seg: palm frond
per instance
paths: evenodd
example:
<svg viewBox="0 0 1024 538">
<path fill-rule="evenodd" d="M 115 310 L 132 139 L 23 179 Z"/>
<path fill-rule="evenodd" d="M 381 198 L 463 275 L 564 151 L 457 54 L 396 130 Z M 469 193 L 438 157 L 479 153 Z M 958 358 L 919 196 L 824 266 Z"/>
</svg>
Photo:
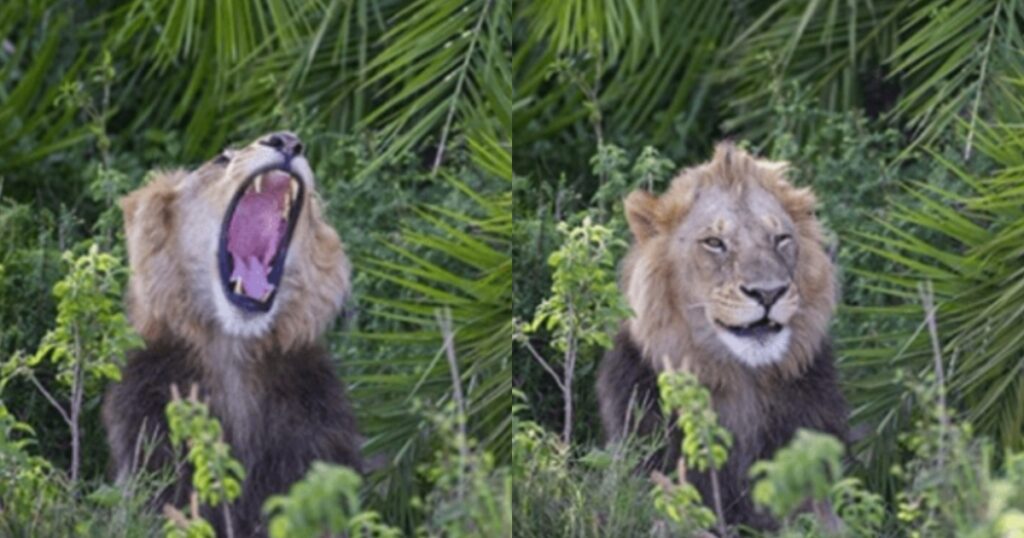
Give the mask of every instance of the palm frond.
<svg viewBox="0 0 1024 538">
<path fill-rule="evenodd" d="M 462 118 L 486 108 L 488 94 L 503 102 L 509 101 L 510 90 L 502 88 L 506 80 L 490 76 L 505 62 L 503 42 L 507 26 L 508 0 L 416 0 L 394 15 L 391 28 L 380 38 L 386 45 L 369 64 L 366 84 L 375 85 L 387 96 L 363 121 L 366 126 L 379 126 L 384 150 L 364 173 L 369 173 L 387 159 L 413 148 L 429 137 L 434 137 L 435 151 L 431 166 L 436 172 Z"/>
<path fill-rule="evenodd" d="M 63 50 L 63 34 L 74 27 L 70 17 L 62 14 L 50 14 L 44 9 L 25 9 L 17 3 L 9 3 L 0 8 L 0 34 L 4 50 L 0 51 L 0 160 L 0 175 L 19 170 L 49 155 L 77 144 L 88 138 L 89 134 L 85 127 L 74 124 L 74 115 L 70 110 L 55 104 L 62 88 L 73 83 L 84 69 L 81 61 L 55 69 L 61 62 Z"/>
<path fill-rule="evenodd" d="M 877 65 L 890 54 L 897 38 L 900 23 L 911 2 L 905 0 L 874 2 L 848 2 L 840 0 L 818 0 L 803 2 L 782 0 L 772 4 L 756 17 L 728 47 L 726 54 L 729 58 L 722 74 L 723 80 L 734 86 L 734 93 L 727 104 L 731 118 L 724 124 L 727 130 L 746 129 L 752 135 L 757 134 L 758 125 L 770 125 L 767 116 L 773 112 L 773 105 L 780 99 L 779 84 L 784 81 L 795 82 L 815 95 L 823 108 L 831 110 L 849 109 L 863 104 L 864 78 L 881 77 L 883 72 L 870 73 L 870 66 Z"/>
<path fill-rule="evenodd" d="M 844 367 L 861 374 L 851 381 L 850 393 L 854 398 L 856 419 L 875 425 L 879 434 L 869 448 L 872 458 L 884 453 L 908 418 L 910 394 L 892 377 L 896 369 L 914 377 L 925 377 L 932 369 L 933 356 L 930 339 L 923 329 L 924 312 L 917 303 L 917 286 L 926 280 L 933 283 L 941 348 L 951 401 L 981 433 L 993 437 L 998 445 L 1017 450 L 1024 446 L 1024 393 L 1021 386 L 1024 375 L 1024 338 L 1019 329 L 1024 317 L 1024 272 L 1019 263 L 1024 250 L 1024 158 L 1005 153 L 1005 143 L 1020 144 L 1024 135 L 1019 128 L 983 126 L 978 131 L 977 148 L 1006 167 L 990 179 L 972 178 L 964 182 L 973 193 L 963 195 L 936 189 L 913 189 L 907 202 L 897 205 L 885 225 L 886 235 L 860 235 L 859 245 L 903 270 L 896 274 L 862 271 L 863 278 L 896 301 L 896 306 L 863 309 L 859 312 L 903 319 L 905 330 L 866 336 L 848 342 Z"/>
<path fill-rule="evenodd" d="M 965 156 L 970 156 L 973 137 L 979 117 L 991 111 L 988 107 L 997 106 L 998 86 L 1024 45 L 1024 36 L 1019 29 L 1020 9 L 1016 2 L 959 0 L 940 6 L 921 1 L 902 24 L 903 39 L 888 59 L 890 74 L 910 83 L 907 91 L 893 111 L 905 119 L 915 131 L 919 142 L 931 141 L 954 124 L 958 117 L 968 117 L 968 134 L 965 140 Z"/>
<path fill-rule="evenodd" d="M 729 3 L 618 0 L 610 1 L 575 0 L 570 2 L 529 2 L 517 15 L 522 35 L 514 60 L 517 94 L 523 99 L 515 105 L 516 140 L 525 146 L 570 135 L 581 121 L 592 119 L 588 107 L 596 107 L 601 112 L 603 128 L 617 136 L 628 136 L 643 132 L 655 138 L 648 143 L 661 144 L 678 140 L 680 132 L 695 128 L 704 115 L 719 57 L 719 48 L 736 32 L 737 20 Z M 585 105 L 587 97 L 578 85 L 562 84 L 548 88 L 550 75 L 558 64 L 566 61 L 591 88 L 598 102 Z M 680 116 L 685 116 L 685 125 L 676 124 Z"/>
<path fill-rule="evenodd" d="M 356 401 L 373 402 L 361 411 L 362 427 L 369 438 L 367 451 L 387 455 L 391 466 L 378 477 L 382 482 L 385 509 L 392 521 L 410 522 L 408 499 L 423 487 L 414 473 L 418 463 L 437 442 L 412 410 L 415 398 L 438 405 L 453 398 L 452 382 L 442 346 L 443 337 L 436 318 L 440 310 L 449 312 L 454 330 L 455 351 L 466 399 L 467 432 L 502 461 L 507 459 L 511 433 L 511 297 L 512 267 L 509 248 L 512 227 L 510 195 L 472 195 L 475 207 L 469 213 L 434 207 L 423 208 L 404 230 L 401 243 L 388 243 L 397 260 L 371 260 L 363 271 L 408 292 L 408 298 L 369 297 L 375 316 L 389 318 L 402 326 L 401 331 L 363 335 L 368 340 L 403 344 L 409 352 L 389 359 L 383 364 L 379 361 L 349 364 L 358 374 L 354 377 Z M 447 173 L 444 178 L 457 190 L 469 192 L 467 185 Z M 500 156 L 486 161 L 504 160 Z"/>
</svg>

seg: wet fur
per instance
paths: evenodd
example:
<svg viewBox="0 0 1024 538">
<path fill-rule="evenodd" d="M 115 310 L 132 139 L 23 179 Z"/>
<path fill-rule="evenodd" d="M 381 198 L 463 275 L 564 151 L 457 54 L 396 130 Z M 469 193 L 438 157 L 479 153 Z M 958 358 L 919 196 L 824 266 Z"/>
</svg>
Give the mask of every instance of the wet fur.
<svg viewBox="0 0 1024 538">
<path fill-rule="evenodd" d="M 362 469 L 356 424 L 334 365 L 320 341 L 322 333 L 337 316 L 349 291 L 349 265 L 337 233 L 324 221 L 309 167 L 304 158 L 291 161 L 306 190 L 276 301 L 268 314 L 245 315 L 227 303 L 216 269 L 217 236 L 230 199 L 250 174 L 281 156 L 268 147 L 255 143 L 234 153 L 228 165 L 213 160 L 192 171 L 156 172 L 147 184 L 122 199 L 131 274 L 127 299 L 130 320 L 145 342 L 145 348 L 129 354 L 120 382 L 108 388 L 102 410 L 112 457 L 112 472 L 121 480 L 140 469 L 139 448 L 151 440 L 156 448 L 145 464 L 150 469 L 164 468 L 176 460 L 166 439 L 165 409 L 173 382 L 184 392 L 195 382 L 214 416 L 221 421 L 226 440 L 247 471 L 242 496 L 229 507 L 236 536 L 264 536 L 259 509 L 270 494 L 285 493 L 290 484 L 301 478 L 314 459 Z M 184 507 L 191 487 L 189 473 L 181 472 L 177 483 L 154 500 L 157 507 L 166 501 Z M 205 514 L 222 535 L 224 523 L 219 510 Z"/>
<path fill-rule="evenodd" d="M 615 442 L 634 431 L 643 436 L 667 427 L 658 405 L 656 377 L 666 366 L 691 372 L 709 390 L 720 422 L 734 435 L 734 445 L 721 478 L 727 521 L 762 528 L 773 528 L 773 519 L 756 511 L 749 497 L 748 468 L 755 460 L 767 458 L 789 441 L 799 427 L 827 432 L 846 440 L 848 410 L 838 386 L 827 329 L 837 296 L 833 267 L 822 245 L 822 232 L 813 212 L 816 201 L 810 190 L 794 188 L 784 177 L 786 164 L 757 159 L 729 144 L 720 144 L 710 163 L 684 170 L 660 198 L 638 190 L 626 199 L 626 210 L 634 242 L 623 264 L 622 289 L 635 315 L 624 323 L 613 348 L 606 354 L 599 368 L 597 390 L 606 441 Z M 739 199 L 757 188 L 774 198 L 776 214 L 766 211 L 739 215 L 744 219 L 782 220 L 791 227 L 799 256 L 791 274 L 791 300 L 785 307 L 790 338 L 783 357 L 755 366 L 739 359 L 712 335 L 705 311 L 711 307 L 727 314 L 745 308 L 733 290 L 738 287 L 733 279 L 705 280 L 707 271 L 696 270 L 696 255 L 678 234 L 699 197 L 713 190 Z M 679 432 L 672 427 L 666 447 L 648 460 L 647 467 L 673 471 L 679 456 Z M 706 475 L 690 471 L 690 478 L 710 505 L 711 493 Z M 738 254 L 766 257 L 772 252 Z"/>
</svg>

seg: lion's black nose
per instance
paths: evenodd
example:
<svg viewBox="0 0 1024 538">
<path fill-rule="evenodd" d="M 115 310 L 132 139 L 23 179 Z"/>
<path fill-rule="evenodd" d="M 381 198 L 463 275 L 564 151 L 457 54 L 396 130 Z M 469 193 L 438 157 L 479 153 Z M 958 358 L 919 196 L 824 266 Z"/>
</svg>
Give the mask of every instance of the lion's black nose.
<svg viewBox="0 0 1024 538">
<path fill-rule="evenodd" d="M 749 297 L 754 299 L 765 308 L 769 308 L 788 290 L 788 286 L 784 286 L 765 288 L 754 287 L 750 288 L 743 286 L 739 287 L 743 293 Z"/>
<path fill-rule="evenodd" d="M 269 134 L 260 140 L 260 144 L 276 149 L 289 159 L 302 154 L 303 146 L 298 137 L 292 133 L 285 131 Z"/>
</svg>

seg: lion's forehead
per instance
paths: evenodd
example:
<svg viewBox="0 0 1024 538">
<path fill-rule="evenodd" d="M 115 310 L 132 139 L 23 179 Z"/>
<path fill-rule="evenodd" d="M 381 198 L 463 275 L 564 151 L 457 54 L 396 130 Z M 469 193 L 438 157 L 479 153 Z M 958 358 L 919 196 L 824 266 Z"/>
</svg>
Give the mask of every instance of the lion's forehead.
<svg viewBox="0 0 1024 538">
<path fill-rule="evenodd" d="M 692 207 L 679 227 L 681 235 L 710 234 L 725 236 L 736 236 L 741 239 L 793 232 L 794 223 L 778 199 L 766 190 L 756 185 L 750 185 L 741 190 L 712 186 L 700 190 L 695 198 Z"/>
</svg>

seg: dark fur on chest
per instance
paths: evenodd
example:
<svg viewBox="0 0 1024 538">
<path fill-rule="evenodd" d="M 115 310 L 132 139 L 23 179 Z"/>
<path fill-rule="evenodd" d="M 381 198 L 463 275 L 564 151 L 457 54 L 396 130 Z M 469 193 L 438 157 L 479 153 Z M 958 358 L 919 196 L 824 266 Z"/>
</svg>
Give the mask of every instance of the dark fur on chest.
<svg viewBox="0 0 1024 538">
<path fill-rule="evenodd" d="M 244 378 L 240 386 L 246 390 L 244 408 L 252 411 L 242 425 L 235 418 L 239 413 L 226 410 L 223 381 L 202 368 L 203 361 L 232 360 L 228 357 L 200 356 L 181 343 L 161 342 L 131 354 L 122 373 L 122 381 L 107 389 L 103 407 L 103 418 L 111 451 L 113 471 L 119 476 L 136 471 L 140 435 L 156 440 L 155 449 L 146 464 L 149 469 L 156 469 L 170 465 L 176 460 L 166 437 L 165 407 L 170 398 L 170 387 L 173 382 L 185 393 L 194 382 L 199 385 L 201 398 L 209 399 L 212 414 L 220 420 L 234 457 L 244 465 L 246 473 L 242 494 L 230 507 L 235 536 L 263 536 L 259 510 L 268 496 L 286 492 L 290 484 L 301 478 L 314 460 L 343 464 L 361 471 L 356 425 L 340 381 L 335 374 L 326 351 L 321 346 L 311 346 L 285 354 L 278 353 L 252 359 L 238 374 Z M 178 507 L 187 505 L 191 482 L 189 473 L 183 472 L 176 484 L 161 493 L 154 503 L 157 507 L 168 501 Z M 219 510 L 203 515 L 217 527 L 220 536 L 224 525 Z"/>
<path fill-rule="evenodd" d="M 772 529 L 777 525 L 769 516 L 756 510 L 750 498 L 749 466 L 757 460 L 770 459 L 775 452 L 789 442 L 799 428 L 823 431 L 846 441 L 848 408 L 839 388 L 830 346 L 825 342 L 803 376 L 788 380 L 776 379 L 769 384 L 746 386 L 743 390 L 758 390 L 757 399 L 761 404 L 757 416 L 745 422 L 741 432 L 723 420 L 735 438 L 728 462 L 719 473 L 726 519 L 731 524 L 742 524 L 761 529 Z M 642 356 L 640 349 L 624 328 L 616 338 L 615 346 L 604 356 L 599 369 L 597 389 L 606 441 L 614 442 L 633 432 L 643 436 L 669 427 L 660 410 L 656 373 Z M 657 469 L 667 473 L 674 470 L 680 454 L 681 433 L 671 425 L 665 447 L 649 457 L 646 464 L 648 470 Z M 708 474 L 689 470 L 686 479 L 696 486 L 709 506 L 712 497 Z M 712 392 L 712 400 L 721 417 L 721 409 L 739 396 L 720 389 Z M 759 375 L 751 369 L 750 375 Z"/>
</svg>

